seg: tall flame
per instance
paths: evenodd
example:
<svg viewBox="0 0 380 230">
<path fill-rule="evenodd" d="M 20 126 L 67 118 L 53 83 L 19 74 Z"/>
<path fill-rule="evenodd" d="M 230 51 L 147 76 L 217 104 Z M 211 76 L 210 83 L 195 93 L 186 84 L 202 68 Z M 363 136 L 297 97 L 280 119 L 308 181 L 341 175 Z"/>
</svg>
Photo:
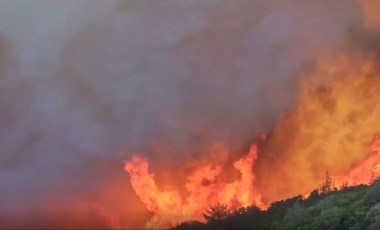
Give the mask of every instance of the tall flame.
<svg viewBox="0 0 380 230">
<path fill-rule="evenodd" d="M 380 90 L 380 76 L 376 58 L 352 54 L 335 56 L 323 55 L 316 63 L 312 73 L 301 79 L 300 92 L 295 107 L 283 117 L 274 129 L 263 152 L 260 156 L 256 169 L 257 185 L 266 201 L 271 201 L 309 192 L 322 183 L 326 170 L 333 176 L 342 178 L 346 175 L 355 175 L 351 171 L 362 166 L 373 152 L 369 150 L 371 142 L 380 129 L 380 102 L 377 97 Z M 372 175 L 372 164 L 368 171 L 368 178 Z M 361 182 L 365 183 L 369 180 L 362 177 Z M 352 184 L 358 181 L 346 178 Z M 376 155 L 371 161 L 379 162 Z M 336 183 L 344 182 L 339 179 Z"/>
<path fill-rule="evenodd" d="M 148 162 L 140 157 L 135 157 L 124 167 L 130 176 L 132 186 L 144 204 L 154 215 L 145 227 L 152 228 L 170 227 L 177 223 L 191 219 L 204 221 L 202 214 L 209 205 L 218 202 L 226 205 L 231 209 L 253 205 L 265 209 L 273 201 L 300 194 L 306 194 L 319 186 L 323 181 L 326 170 L 334 177 L 336 186 L 346 183 L 350 185 L 369 184 L 380 172 L 380 137 L 375 135 L 380 131 L 380 101 L 377 96 L 380 91 L 380 75 L 376 64 L 378 59 L 371 57 L 351 54 L 338 56 L 325 55 L 316 62 L 314 71 L 306 78 L 301 79 L 301 89 L 295 107 L 282 118 L 259 149 L 256 144 L 252 145 L 248 153 L 232 165 L 241 174 L 235 181 L 229 182 L 223 181 L 224 168 L 219 165 L 208 164 L 199 166 L 188 176 L 185 186 L 189 194 L 185 199 L 177 190 L 162 190 L 157 185 L 153 175 L 148 170 Z"/>
<path fill-rule="evenodd" d="M 351 169 L 347 174 L 339 175 L 336 178 L 336 182 L 339 184 L 347 183 L 349 185 L 369 184 L 373 180 L 378 178 L 380 174 L 380 137 L 376 136 L 371 144 L 371 149 L 369 155 L 359 164 Z"/>
<path fill-rule="evenodd" d="M 259 193 L 254 189 L 253 184 L 255 178 L 252 171 L 252 168 L 257 157 L 257 146 L 253 145 L 248 154 L 237 161 L 233 165 L 240 173 L 240 178 L 230 183 L 219 180 L 223 169 L 219 166 L 215 166 L 210 164 L 197 168 L 187 179 L 186 188 L 190 194 L 184 201 L 177 191 L 160 190 L 155 183 L 153 174 L 149 173 L 148 168 L 148 163 L 144 158 L 134 156 L 131 161 L 126 164 L 125 169 L 130 175 L 132 186 L 141 200 L 146 206 L 148 210 L 154 213 L 153 217 L 146 225 L 147 228 L 163 228 L 172 226 L 177 223 L 191 219 L 203 221 L 202 213 L 211 203 L 219 203 L 227 205 L 228 207 L 235 208 L 247 206 L 254 204 L 260 207 L 264 207 Z"/>
</svg>

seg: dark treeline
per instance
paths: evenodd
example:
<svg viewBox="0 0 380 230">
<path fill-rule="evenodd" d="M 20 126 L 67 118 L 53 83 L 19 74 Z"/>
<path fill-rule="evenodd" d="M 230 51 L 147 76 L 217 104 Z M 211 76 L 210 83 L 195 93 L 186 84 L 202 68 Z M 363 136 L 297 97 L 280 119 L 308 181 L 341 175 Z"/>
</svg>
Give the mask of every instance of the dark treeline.
<svg viewBox="0 0 380 230">
<path fill-rule="evenodd" d="M 345 229 L 349 230 L 364 229 L 371 230 L 380 229 L 380 183 L 378 180 L 374 182 L 370 186 L 364 185 L 349 187 L 345 183 L 339 190 L 334 187 L 332 182 L 327 173 L 325 183 L 320 188 L 313 191 L 307 199 L 303 199 L 301 195 L 285 200 L 279 201 L 272 203 L 269 209 L 264 211 L 254 206 L 231 211 L 226 206 L 219 204 L 210 205 L 210 209 L 205 211 L 204 216 L 207 222 L 203 223 L 196 221 L 190 221 L 179 224 L 173 229 L 180 230 L 191 230 L 199 229 L 203 230 L 220 229 L 289 229 L 295 230 L 312 229 Z"/>
</svg>

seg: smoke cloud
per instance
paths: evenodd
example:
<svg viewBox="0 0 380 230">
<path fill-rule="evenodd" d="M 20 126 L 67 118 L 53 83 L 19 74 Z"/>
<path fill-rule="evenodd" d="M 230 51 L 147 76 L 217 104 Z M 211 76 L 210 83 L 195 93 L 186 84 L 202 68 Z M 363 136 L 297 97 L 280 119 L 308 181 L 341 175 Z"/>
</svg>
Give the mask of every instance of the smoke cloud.
<svg viewBox="0 0 380 230">
<path fill-rule="evenodd" d="M 9 0 L 0 2 L 0 171 L 0 227 L 90 227 L 94 226 L 115 227 L 140 227 L 146 220 L 133 217 L 147 214 L 130 188 L 122 163 L 136 153 L 144 154 L 159 165 L 181 165 L 184 159 L 201 155 L 220 143 L 233 152 L 246 147 L 255 136 L 272 128 L 275 123 L 293 104 L 297 91 L 297 83 L 300 72 L 307 70 L 318 53 L 324 50 L 338 49 L 347 41 L 352 27 L 380 28 L 379 20 L 370 3 L 341 0 L 300 1 L 245 1 L 196 0 L 180 1 L 139 1 L 135 0 L 115 1 L 79 1 Z"/>
</svg>

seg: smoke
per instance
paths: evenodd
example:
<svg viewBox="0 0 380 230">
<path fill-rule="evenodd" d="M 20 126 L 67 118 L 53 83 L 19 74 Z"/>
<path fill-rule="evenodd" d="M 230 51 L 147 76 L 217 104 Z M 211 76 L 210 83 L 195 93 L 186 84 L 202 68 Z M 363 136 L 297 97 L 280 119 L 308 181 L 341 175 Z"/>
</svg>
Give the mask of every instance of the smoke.
<svg viewBox="0 0 380 230">
<path fill-rule="evenodd" d="M 0 220 L 7 220 L 3 226 L 56 226 L 64 222 L 70 226 L 96 226 L 95 219 L 105 220 L 98 225 L 131 227 L 136 226 L 145 220 L 132 221 L 132 216 L 144 211 L 132 191 L 123 172 L 123 161 L 130 158 L 132 153 L 145 154 L 159 165 L 180 165 L 184 158 L 200 156 L 217 144 L 222 144 L 233 151 L 244 147 L 257 135 L 271 128 L 274 124 L 293 103 L 297 92 L 298 73 L 306 69 L 321 50 L 337 49 L 346 41 L 350 28 L 380 25 L 371 7 L 363 7 L 352 1 L 244 1 L 195 0 L 183 1 L 42 1 L 8 1 L 0 1 L 0 147 Z M 43 222 L 48 212 L 50 216 L 67 217 L 56 221 Z M 78 215 L 66 211 L 70 205 L 77 208 Z"/>
<path fill-rule="evenodd" d="M 377 8 L 378 10 L 380 6 L 380 2 L 375 0 L 360 0 L 360 4 L 361 2 L 362 9 L 365 15 L 364 19 L 366 28 L 369 29 L 379 30 L 380 28 L 380 17 L 377 11 Z"/>
</svg>

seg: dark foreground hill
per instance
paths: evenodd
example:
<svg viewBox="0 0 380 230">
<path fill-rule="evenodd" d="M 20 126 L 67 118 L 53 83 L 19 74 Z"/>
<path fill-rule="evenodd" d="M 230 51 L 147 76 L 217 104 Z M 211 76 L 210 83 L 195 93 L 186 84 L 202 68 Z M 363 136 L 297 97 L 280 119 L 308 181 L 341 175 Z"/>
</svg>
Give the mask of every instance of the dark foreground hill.
<svg viewBox="0 0 380 230">
<path fill-rule="evenodd" d="M 347 229 L 351 230 L 360 229 L 376 230 L 380 229 L 380 183 L 379 181 L 370 186 L 364 185 L 348 187 L 338 191 L 335 190 L 324 192 L 313 191 L 307 199 L 303 199 L 299 196 L 289 199 L 272 203 L 271 207 L 265 211 L 260 210 L 256 207 L 250 207 L 229 212 L 223 205 L 214 205 L 205 214 L 205 218 L 208 220 L 206 224 L 195 221 L 184 222 L 174 228 L 178 230 L 186 230 L 199 229 L 203 230 L 220 229 L 299 229 Z"/>
</svg>

